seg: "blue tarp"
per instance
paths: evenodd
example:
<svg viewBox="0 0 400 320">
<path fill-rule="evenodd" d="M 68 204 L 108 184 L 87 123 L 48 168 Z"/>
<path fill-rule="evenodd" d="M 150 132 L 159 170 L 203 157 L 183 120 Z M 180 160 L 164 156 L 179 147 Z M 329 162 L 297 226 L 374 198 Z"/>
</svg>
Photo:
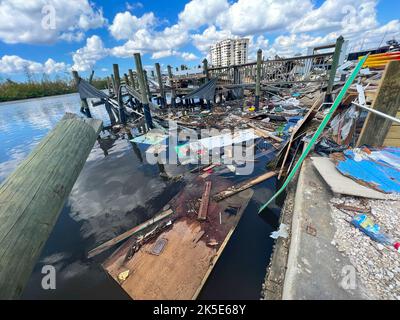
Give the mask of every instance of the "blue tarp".
<svg viewBox="0 0 400 320">
<path fill-rule="evenodd" d="M 400 148 L 388 147 L 387 148 L 377 149 L 371 149 L 372 153 L 358 152 L 358 150 L 346 150 L 344 153 L 345 159 L 339 162 L 336 167 L 344 175 L 352 178 L 356 181 L 380 191 L 387 193 L 400 193 Z"/>
</svg>

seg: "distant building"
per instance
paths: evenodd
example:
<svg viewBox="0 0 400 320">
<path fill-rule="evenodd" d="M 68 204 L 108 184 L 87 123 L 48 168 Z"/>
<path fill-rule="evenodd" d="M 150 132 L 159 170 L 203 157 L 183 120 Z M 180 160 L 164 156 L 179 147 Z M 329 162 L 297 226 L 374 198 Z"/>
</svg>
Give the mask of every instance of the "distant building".
<svg viewBox="0 0 400 320">
<path fill-rule="evenodd" d="M 240 39 L 227 39 L 219 42 L 211 46 L 210 51 L 211 65 L 215 67 L 224 66 L 234 65 L 246 63 L 248 58 L 248 54 L 249 38 L 242 38 Z"/>
</svg>

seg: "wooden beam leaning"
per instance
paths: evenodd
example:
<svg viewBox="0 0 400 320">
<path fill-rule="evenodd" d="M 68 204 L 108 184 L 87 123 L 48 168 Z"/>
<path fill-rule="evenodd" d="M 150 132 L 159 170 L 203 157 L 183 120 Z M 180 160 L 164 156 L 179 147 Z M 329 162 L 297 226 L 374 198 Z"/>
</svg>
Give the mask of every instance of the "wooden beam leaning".
<svg viewBox="0 0 400 320">
<path fill-rule="evenodd" d="M 395 117 L 400 103 L 400 61 L 391 61 L 386 67 L 379 85 L 376 97 L 371 108 L 382 112 L 390 116 Z M 389 120 L 373 113 L 369 113 L 365 121 L 357 143 L 358 146 L 366 144 L 373 146 L 382 146 L 388 132 L 392 124 L 391 120 Z"/>
<path fill-rule="evenodd" d="M 86 98 L 81 98 L 81 107 L 80 111 L 85 114 L 90 118 L 92 117 L 91 114 L 90 110 L 89 105 Z M 77 89 L 81 78 L 80 77 L 77 71 L 73 70 L 72 73 L 75 83 Z M 94 70 L 93 73 L 91 74 L 94 74 Z"/>
<path fill-rule="evenodd" d="M 55 127 L 5 181 L 0 187 L 0 299 L 15 299 L 20 297 L 29 278 L 39 255 L 56 221 L 73 186 L 81 171 L 102 127 L 102 121 L 95 119 L 83 119 L 73 114 L 66 114 Z"/>
<path fill-rule="evenodd" d="M 89 251 L 87 257 L 91 258 L 109 249 L 115 245 L 126 239 L 130 237 L 136 233 L 169 216 L 174 212 L 170 209 L 163 212 L 149 220 L 145 222 L 130 229 L 114 238 L 109 240 L 95 248 Z"/>
</svg>

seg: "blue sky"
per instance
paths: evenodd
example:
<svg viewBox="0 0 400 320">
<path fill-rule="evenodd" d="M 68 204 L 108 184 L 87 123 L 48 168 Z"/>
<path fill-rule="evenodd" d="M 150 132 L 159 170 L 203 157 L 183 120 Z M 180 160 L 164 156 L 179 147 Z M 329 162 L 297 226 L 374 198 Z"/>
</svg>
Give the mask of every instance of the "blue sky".
<svg viewBox="0 0 400 320">
<path fill-rule="evenodd" d="M 261 47 L 265 56 L 288 56 L 298 53 L 306 53 L 308 47 L 333 42 L 341 33 L 347 39 L 351 50 L 372 48 L 389 39 L 400 39 L 400 0 L 240 0 L 235 1 L 221 0 L 115 1 L 97 0 L 32 0 L 23 2 L 18 0 L 1 0 L 0 5 L 0 77 L 23 81 L 27 70 L 38 79 L 44 74 L 67 76 L 72 68 L 85 75 L 93 68 L 98 76 L 109 75 L 113 63 L 119 63 L 122 72 L 134 67 L 132 56 L 134 52 L 142 52 L 143 65 L 149 68 L 159 61 L 164 69 L 169 64 L 176 66 L 183 64 L 196 67 L 206 57 L 210 44 L 225 38 L 246 37 L 250 38 L 250 60 L 254 57 L 256 50 Z"/>
</svg>

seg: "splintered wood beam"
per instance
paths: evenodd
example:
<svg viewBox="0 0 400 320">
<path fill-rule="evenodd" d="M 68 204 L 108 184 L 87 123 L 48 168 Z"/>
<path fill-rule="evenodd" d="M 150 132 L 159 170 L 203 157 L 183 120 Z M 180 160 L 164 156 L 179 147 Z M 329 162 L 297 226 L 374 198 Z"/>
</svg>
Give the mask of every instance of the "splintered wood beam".
<svg viewBox="0 0 400 320">
<path fill-rule="evenodd" d="M 163 219 L 167 217 L 173 213 L 174 212 L 170 209 L 163 212 L 149 220 L 130 229 L 116 237 L 108 241 L 89 251 L 87 257 L 91 258 L 109 249 L 115 245 L 116 244 L 124 240 L 142 230 Z"/>
<path fill-rule="evenodd" d="M 207 216 L 209 201 L 210 197 L 211 185 L 212 185 L 211 181 L 206 181 L 205 184 L 204 191 L 202 197 L 200 206 L 198 214 L 198 220 L 206 220 Z"/>
<path fill-rule="evenodd" d="M 381 112 L 382 112 L 390 116 L 395 117 L 400 103 L 400 61 L 391 61 L 386 67 L 379 86 L 376 97 L 371 108 Z M 391 120 L 382 117 L 376 114 L 369 113 L 365 121 L 356 146 L 364 145 L 365 144 L 373 146 L 382 146 L 392 124 Z"/>
<path fill-rule="evenodd" d="M 102 127 L 102 121 L 95 119 L 83 119 L 73 114 L 66 114 L 29 155 L 4 182 L 0 187 L 0 299 L 16 299 L 20 297 L 28 281 L 42 249 L 50 234 L 69 194 L 85 163 Z"/>
<path fill-rule="evenodd" d="M 257 177 L 253 179 L 247 181 L 238 186 L 234 186 L 220 192 L 214 195 L 213 198 L 216 201 L 220 201 L 227 198 L 232 196 L 251 187 L 271 178 L 272 177 L 277 175 L 279 173 L 276 171 L 271 171 Z"/>
</svg>

